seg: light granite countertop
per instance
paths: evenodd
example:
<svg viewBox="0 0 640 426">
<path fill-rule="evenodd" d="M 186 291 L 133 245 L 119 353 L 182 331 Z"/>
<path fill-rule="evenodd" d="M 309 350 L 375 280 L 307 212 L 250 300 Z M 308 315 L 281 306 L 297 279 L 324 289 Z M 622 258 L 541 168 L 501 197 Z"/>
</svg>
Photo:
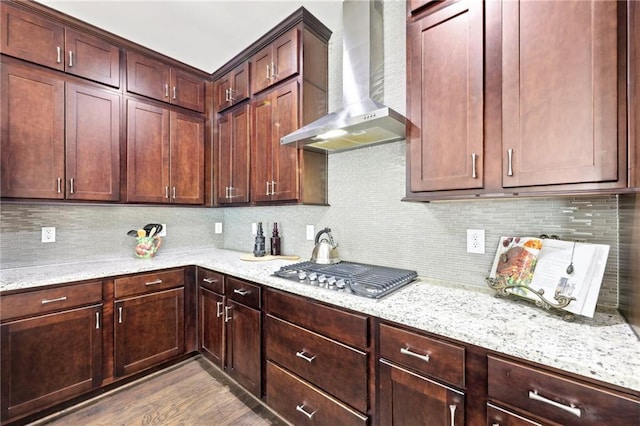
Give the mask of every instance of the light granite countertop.
<svg viewBox="0 0 640 426">
<path fill-rule="evenodd" d="M 293 261 L 276 260 L 261 262 L 240 261 L 241 252 L 213 248 L 204 250 L 160 253 L 154 259 L 120 258 L 116 259 L 10 269 L 0 269 L 0 292 L 190 265 L 196 265 L 331 304 L 402 324 L 481 347 L 640 392 L 640 341 L 630 327 L 616 311 L 597 311 L 594 318 L 578 317 L 572 322 L 564 321 L 559 315 L 542 310 L 527 302 L 497 298 L 489 288 L 464 286 L 423 278 L 377 301 L 297 283 L 273 276 L 272 272 Z"/>
</svg>

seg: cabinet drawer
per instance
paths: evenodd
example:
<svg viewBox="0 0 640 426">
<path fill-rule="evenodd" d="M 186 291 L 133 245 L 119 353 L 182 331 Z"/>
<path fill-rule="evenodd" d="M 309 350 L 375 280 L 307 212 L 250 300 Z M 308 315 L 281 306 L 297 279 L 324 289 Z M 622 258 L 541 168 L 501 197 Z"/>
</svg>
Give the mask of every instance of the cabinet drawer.
<svg viewBox="0 0 640 426">
<path fill-rule="evenodd" d="M 343 426 L 356 425 L 367 425 L 367 417 L 351 409 L 319 390 L 270 362 L 267 362 L 266 372 L 267 376 L 267 382 L 266 403 L 273 409 L 295 425 L 339 425 Z"/>
<path fill-rule="evenodd" d="M 20 317 L 45 313 L 101 302 L 102 300 L 102 281 L 72 285 L 36 291 L 32 291 L 4 296 L 0 296 L 0 319 L 5 320 Z"/>
<path fill-rule="evenodd" d="M 227 277 L 226 282 L 226 296 L 231 299 L 246 306 L 259 310 L 261 307 L 261 287 L 257 285 L 245 281 L 230 277 Z"/>
<path fill-rule="evenodd" d="M 124 278 L 119 278 L 115 280 L 115 298 L 117 299 L 133 295 L 141 294 L 178 287 L 184 285 L 184 271 L 181 269 L 166 271 L 141 274 Z"/>
<path fill-rule="evenodd" d="M 382 357 L 420 372 L 459 387 L 465 387 L 465 362 L 465 347 L 455 345 L 384 324 L 380 324 L 380 353 Z"/>
<path fill-rule="evenodd" d="M 267 312 L 273 315 L 351 346 L 361 349 L 366 349 L 368 345 L 368 316 L 354 314 L 330 307 L 311 302 L 301 297 L 287 295 L 283 293 L 268 290 L 267 297 Z"/>
<path fill-rule="evenodd" d="M 267 359 L 272 360 L 320 388 L 362 412 L 367 412 L 367 354 L 307 330 L 271 316 L 267 316 L 265 336 L 266 342 L 266 353 Z"/>
<path fill-rule="evenodd" d="M 532 367 L 488 355 L 488 398 L 494 399 L 557 423 L 568 425 L 636 424 L 640 416 L 640 401 L 631 397 L 586 384 Z"/>
<path fill-rule="evenodd" d="M 219 294 L 224 294 L 224 275 L 216 272 L 201 268 L 198 268 L 197 274 L 197 278 L 200 286 L 208 289 Z"/>
</svg>

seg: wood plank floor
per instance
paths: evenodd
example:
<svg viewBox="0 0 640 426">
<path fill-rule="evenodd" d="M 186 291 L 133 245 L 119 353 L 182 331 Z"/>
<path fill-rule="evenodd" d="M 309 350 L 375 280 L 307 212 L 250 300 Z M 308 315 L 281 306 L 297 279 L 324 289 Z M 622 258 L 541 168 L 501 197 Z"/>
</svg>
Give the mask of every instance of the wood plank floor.
<svg viewBox="0 0 640 426">
<path fill-rule="evenodd" d="M 288 425 L 285 422 L 205 360 L 200 356 L 148 378 L 142 379 L 125 388 L 97 398 L 34 423 L 32 425 L 68 426 L 73 425 L 111 426 L 120 425 L 172 425 L 197 426 L 201 425 L 222 426 L 230 425 L 239 426 L 251 426 Z"/>
</svg>

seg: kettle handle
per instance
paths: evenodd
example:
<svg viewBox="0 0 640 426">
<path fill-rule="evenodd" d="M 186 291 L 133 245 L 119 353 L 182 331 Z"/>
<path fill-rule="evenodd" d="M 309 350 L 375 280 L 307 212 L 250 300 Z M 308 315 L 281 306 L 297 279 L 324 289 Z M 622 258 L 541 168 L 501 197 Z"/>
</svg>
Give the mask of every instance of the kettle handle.
<svg viewBox="0 0 640 426">
<path fill-rule="evenodd" d="M 325 227 L 325 228 L 321 230 L 316 234 L 315 239 L 315 244 L 318 244 L 320 240 L 320 236 L 325 233 L 327 233 L 331 239 L 331 237 L 328 233 L 331 232 L 331 229 L 327 227 Z"/>
</svg>

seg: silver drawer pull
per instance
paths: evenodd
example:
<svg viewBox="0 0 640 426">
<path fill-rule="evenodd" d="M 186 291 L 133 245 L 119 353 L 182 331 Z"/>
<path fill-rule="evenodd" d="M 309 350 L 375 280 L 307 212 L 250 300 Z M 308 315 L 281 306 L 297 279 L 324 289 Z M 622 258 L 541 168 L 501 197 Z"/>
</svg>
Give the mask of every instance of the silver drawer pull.
<svg viewBox="0 0 640 426">
<path fill-rule="evenodd" d="M 243 289 L 234 289 L 234 293 L 239 295 L 244 296 L 250 293 L 250 291 Z"/>
<path fill-rule="evenodd" d="M 508 167 L 507 176 L 513 176 L 513 166 L 512 168 L 513 160 L 513 149 L 508 149 Z"/>
<path fill-rule="evenodd" d="M 303 413 L 308 419 L 312 419 L 312 418 L 317 411 L 318 410 L 314 410 L 314 411 L 310 413 L 308 412 L 304 409 L 306 404 L 301 404 L 303 405 L 297 405 L 296 407 L 296 411 Z"/>
<path fill-rule="evenodd" d="M 209 284 L 217 283 L 218 281 L 217 279 L 211 278 L 203 278 L 203 281 Z"/>
<path fill-rule="evenodd" d="M 451 426 L 455 426 L 455 413 L 457 406 L 452 404 L 453 405 L 449 405 L 450 413 L 450 422 Z"/>
<path fill-rule="evenodd" d="M 430 362 L 430 358 L 429 354 L 424 354 L 426 355 L 416 353 L 406 348 L 401 348 L 400 351 L 403 354 L 415 357 L 422 360 L 426 362 Z"/>
<path fill-rule="evenodd" d="M 315 356 L 310 356 L 312 357 L 307 356 L 305 352 L 303 351 L 298 351 L 300 352 L 296 352 L 296 357 L 297 357 L 301 358 L 310 363 L 317 357 Z"/>
<path fill-rule="evenodd" d="M 581 417 L 581 409 L 572 404 L 568 406 L 546 398 L 538 394 L 537 390 L 532 390 L 534 391 L 529 391 L 529 398 L 538 401 L 548 404 L 560 409 L 568 412 L 578 417 Z"/>
<path fill-rule="evenodd" d="M 477 163 L 477 155 L 476 153 L 472 153 L 471 155 L 472 159 L 472 178 L 475 179 L 477 178 L 476 161 Z"/>
<path fill-rule="evenodd" d="M 41 302 L 42 306 L 43 305 L 51 303 L 63 301 L 67 300 L 67 298 L 66 296 L 62 296 L 54 299 L 43 299 Z"/>
<path fill-rule="evenodd" d="M 229 322 L 232 318 L 232 316 L 228 313 L 231 311 L 232 307 L 228 306 L 227 305 L 224 309 L 225 315 L 224 321 L 227 322 Z"/>
<path fill-rule="evenodd" d="M 216 317 L 220 318 L 223 314 L 223 310 L 222 308 L 223 306 L 223 302 L 216 302 L 217 309 L 216 310 Z"/>
<path fill-rule="evenodd" d="M 123 309 L 121 305 L 119 308 L 118 306 L 118 323 L 120 323 L 120 325 L 123 321 L 122 315 L 123 313 Z"/>
<path fill-rule="evenodd" d="M 96 312 L 96 327 L 94 328 L 99 329 L 100 327 L 100 313 L 98 312 Z"/>
<path fill-rule="evenodd" d="M 160 284 L 162 283 L 162 280 L 160 279 L 159 279 L 152 281 L 144 283 L 146 284 L 144 285 L 148 286 Z"/>
</svg>

